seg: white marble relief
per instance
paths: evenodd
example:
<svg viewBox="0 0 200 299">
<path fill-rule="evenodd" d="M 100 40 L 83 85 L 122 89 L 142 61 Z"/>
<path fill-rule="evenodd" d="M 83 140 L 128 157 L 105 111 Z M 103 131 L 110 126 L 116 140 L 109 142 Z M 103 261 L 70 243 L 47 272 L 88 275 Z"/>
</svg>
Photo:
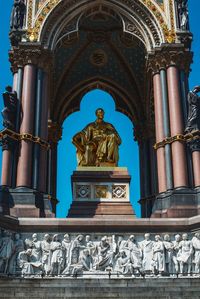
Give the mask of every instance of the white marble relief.
<svg viewBox="0 0 200 299">
<path fill-rule="evenodd" d="M 105 235 L 99 234 L 48 234 L 36 233 L 32 234 L 24 233 L 20 234 L 2 230 L 0 237 L 0 275 L 5 275 L 31 277 L 45 276 L 58 277 L 97 276 L 103 277 L 113 275 L 117 277 L 140 277 L 144 276 L 148 277 L 171 276 L 175 277 L 188 276 L 200 276 L 200 232 L 190 236 L 186 233 L 173 235 L 171 234 L 155 235 L 147 233 L 143 236 L 140 234 L 120 234 L 109 234 Z"/>
</svg>

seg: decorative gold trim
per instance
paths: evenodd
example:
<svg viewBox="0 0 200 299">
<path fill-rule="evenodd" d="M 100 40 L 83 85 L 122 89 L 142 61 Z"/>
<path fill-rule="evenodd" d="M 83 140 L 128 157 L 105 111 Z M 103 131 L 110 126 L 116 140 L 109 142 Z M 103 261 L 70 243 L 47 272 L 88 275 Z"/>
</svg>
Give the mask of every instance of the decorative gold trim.
<svg viewBox="0 0 200 299">
<path fill-rule="evenodd" d="M 171 144 L 177 141 L 181 142 L 186 143 L 200 139 L 200 132 L 199 130 L 197 131 L 193 131 L 195 132 L 188 133 L 184 135 L 182 134 L 178 134 L 174 136 L 165 138 L 163 141 L 159 142 L 154 145 L 154 149 L 157 150 L 160 148 L 165 147 L 165 145 L 170 144 Z"/>
<path fill-rule="evenodd" d="M 40 31 L 45 19 L 46 19 L 47 15 L 53 10 L 58 3 L 62 1 L 63 0 L 49 0 L 43 8 L 42 8 L 35 21 L 34 27 L 32 27 L 32 22 L 33 22 L 32 18 L 33 8 L 33 0 L 29 0 L 28 15 L 28 29 L 27 33 L 29 41 L 34 42 L 38 41 Z M 174 20 L 173 15 L 173 0 L 170 0 L 170 4 L 171 26 L 171 30 L 169 30 L 168 26 L 163 17 L 162 14 L 157 7 L 152 1 L 148 0 L 140 0 L 140 2 L 144 4 L 154 15 L 158 21 L 160 25 L 164 35 L 165 39 L 165 41 L 169 43 L 173 43 L 175 40 Z"/>
<path fill-rule="evenodd" d="M 29 141 L 38 144 L 42 147 L 48 150 L 49 150 L 50 146 L 50 144 L 46 141 L 37 136 L 33 136 L 32 134 L 26 133 L 20 134 L 13 131 L 9 129 L 5 129 L 0 132 L 0 140 L 7 136 L 11 138 L 11 139 L 16 141 L 20 141 L 24 140 L 25 141 Z"/>
</svg>

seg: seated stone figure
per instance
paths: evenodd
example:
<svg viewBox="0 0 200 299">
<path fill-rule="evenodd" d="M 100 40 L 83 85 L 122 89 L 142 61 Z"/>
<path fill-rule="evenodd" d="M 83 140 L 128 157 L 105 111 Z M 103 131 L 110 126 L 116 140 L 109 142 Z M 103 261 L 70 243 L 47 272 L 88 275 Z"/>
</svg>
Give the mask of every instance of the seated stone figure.
<svg viewBox="0 0 200 299">
<path fill-rule="evenodd" d="M 118 152 L 118 148 L 121 143 L 121 139 L 119 135 L 113 125 L 104 121 L 104 111 L 101 107 L 96 110 L 96 114 L 97 118 L 96 121 L 89 124 L 80 132 L 76 134 L 73 138 L 72 142 L 76 146 L 77 150 L 77 154 L 78 166 L 117 166 L 118 164 L 119 156 Z"/>
</svg>

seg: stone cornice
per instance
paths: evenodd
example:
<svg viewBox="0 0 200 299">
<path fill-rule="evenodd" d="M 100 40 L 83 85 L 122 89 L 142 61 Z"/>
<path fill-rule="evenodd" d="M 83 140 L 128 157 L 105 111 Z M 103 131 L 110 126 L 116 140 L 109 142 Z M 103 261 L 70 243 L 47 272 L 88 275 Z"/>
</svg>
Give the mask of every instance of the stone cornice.
<svg viewBox="0 0 200 299">
<path fill-rule="evenodd" d="M 147 70 L 153 73 L 158 73 L 161 69 L 165 69 L 172 65 L 176 66 L 181 70 L 185 71 L 188 75 L 190 71 L 190 66 L 192 62 L 193 57 L 193 53 L 189 50 L 185 49 L 183 46 L 179 45 L 169 47 L 169 45 L 165 46 L 162 47 L 157 49 L 153 52 L 149 53 L 147 59 Z"/>
<path fill-rule="evenodd" d="M 9 53 L 9 60 L 11 64 L 11 69 L 13 73 L 15 73 L 19 67 L 23 67 L 28 64 L 32 64 L 43 69 L 43 70 L 48 72 L 51 69 L 52 65 L 52 56 L 50 51 L 48 50 L 43 49 L 40 44 L 29 44 L 25 43 L 27 44 L 21 44 L 17 47 L 14 47 Z"/>
</svg>

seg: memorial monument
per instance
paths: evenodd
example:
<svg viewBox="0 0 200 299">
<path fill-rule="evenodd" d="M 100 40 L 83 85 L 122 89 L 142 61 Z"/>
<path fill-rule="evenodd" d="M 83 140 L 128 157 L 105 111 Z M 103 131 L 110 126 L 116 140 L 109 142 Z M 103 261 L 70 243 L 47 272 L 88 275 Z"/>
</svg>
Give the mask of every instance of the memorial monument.
<svg viewBox="0 0 200 299">
<path fill-rule="evenodd" d="M 11 47 L 9 57 L 13 74 L 13 87 L 7 87 L 3 95 L 5 107 L 2 112 L 4 128 L 0 134 L 3 153 L 2 162 L 2 177 L 0 193 L 0 298 L 158 298 L 189 298 L 199 298 L 200 288 L 200 217 L 199 213 L 200 191 L 200 116 L 199 85 L 189 91 L 188 79 L 192 57 L 191 47 L 192 35 L 189 29 L 188 1 L 182 0 L 72 0 L 21 0 L 13 2 L 10 26 Z M 134 138 L 138 142 L 140 159 L 140 199 L 142 219 L 136 218 L 130 199 L 129 187 L 131 178 L 126 165 L 119 167 L 119 148 L 124 139 L 108 121 L 108 113 L 101 108 L 96 109 L 96 120 L 90 123 L 85 119 L 85 127 L 72 138 L 77 152 L 77 167 L 71 176 L 73 199 L 66 219 L 56 219 L 57 191 L 57 145 L 62 136 L 62 124 L 70 114 L 79 110 L 82 96 L 96 87 L 109 92 L 115 101 L 116 110 L 127 115 L 134 125 Z"/>
</svg>

